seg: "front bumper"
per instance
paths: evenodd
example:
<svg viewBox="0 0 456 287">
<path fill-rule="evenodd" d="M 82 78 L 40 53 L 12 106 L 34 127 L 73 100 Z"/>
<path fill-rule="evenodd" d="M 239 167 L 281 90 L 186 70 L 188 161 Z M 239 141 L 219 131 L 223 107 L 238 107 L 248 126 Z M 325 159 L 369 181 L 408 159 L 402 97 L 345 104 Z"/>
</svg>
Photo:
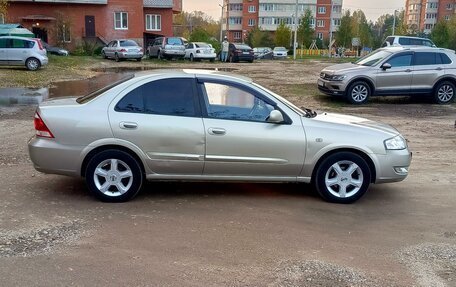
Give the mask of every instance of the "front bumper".
<svg viewBox="0 0 456 287">
<path fill-rule="evenodd" d="M 40 138 L 35 136 L 28 141 L 29 156 L 33 163 L 36 170 L 44 173 L 65 175 L 74 176 L 80 176 L 80 161 L 83 147 L 77 146 L 71 146 L 63 145 L 55 141 L 55 139 Z"/>
<path fill-rule="evenodd" d="M 382 155 L 376 155 L 377 160 L 378 164 L 377 173 L 375 183 L 379 183 L 396 182 L 404 180 L 408 175 L 412 157 L 412 153 L 407 149 L 402 150 L 388 150 L 386 154 Z"/>
<path fill-rule="evenodd" d="M 344 96 L 345 94 L 345 89 L 346 87 L 344 83 L 340 81 L 330 81 L 319 78 L 317 82 L 318 87 L 319 91 L 325 94 L 333 96 Z"/>
</svg>

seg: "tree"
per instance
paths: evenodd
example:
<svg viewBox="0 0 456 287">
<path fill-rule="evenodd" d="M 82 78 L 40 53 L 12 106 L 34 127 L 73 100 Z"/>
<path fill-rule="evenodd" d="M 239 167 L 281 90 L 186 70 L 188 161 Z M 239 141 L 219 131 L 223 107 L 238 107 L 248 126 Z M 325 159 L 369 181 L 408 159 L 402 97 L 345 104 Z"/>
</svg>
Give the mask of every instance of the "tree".
<svg viewBox="0 0 456 287">
<path fill-rule="evenodd" d="M 286 26 L 284 22 L 281 22 L 279 26 L 277 28 L 275 35 L 275 40 L 274 42 L 276 47 L 287 47 L 290 45 L 291 37 L 291 29 L 287 26 Z"/>
<path fill-rule="evenodd" d="M 351 18 L 351 29 L 353 37 L 356 37 L 360 39 L 361 47 L 364 46 L 371 46 L 372 42 L 372 37 L 371 32 L 367 19 L 365 15 L 361 10 L 358 10 L 354 12 Z"/>
<path fill-rule="evenodd" d="M 270 47 L 274 44 L 268 32 L 262 30 L 258 28 L 254 28 L 248 33 L 247 37 L 246 42 L 249 46 L 254 47 Z"/>
<path fill-rule="evenodd" d="M 335 35 L 335 38 L 338 45 L 343 47 L 347 47 L 351 46 L 351 42 L 353 35 L 351 28 L 351 14 L 350 10 L 347 10 L 341 19 L 341 23 L 338 30 Z"/>
<path fill-rule="evenodd" d="M 449 47 L 450 43 L 449 44 L 450 38 L 450 34 L 449 25 L 448 21 L 444 20 L 440 20 L 435 26 L 432 31 L 430 36 L 433 42 L 439 47 Z"/>
<path fill-rule="evenodd" d="M 218 40 L 210 35 L 210 33 L 203 28 L 202 27 L 198 27 L 194 29 L 190 35 L 188 40 L 192 42 L 205 42 L 211 44 L 215 50 L 219 53 L 221 46 Z"/>
<path fill-rule="evenodd" d="M 3 19 L 6 20 L 7 11 L 9 3 L 8 4 L 8 0 L 0 0 L 0 15 L 3 16 Z"/>
<path fill-rule="evenodd" d="M 210 37 L 218 39 L 220 31 L 220 21 L 214 21 L 212 17 L 209 16 L 203 12 L 199 11 L 194 11 L 192 12 L 183 12 L 178 14 L 174 16 L 174 34 L 185 38 L 189 38 L 192 33 L 195 29 L 200 28 L 204 29 L 210 36 Z"/>
<path fill-rule="evenodd" d="M 311 44 L 314 37 L 315 31 L 311 26 L 311 25 L 313 18 L 312 13 L 310 9 L 307 9 L 301 19 L 300 22 L 297 33 L 297 42 L 301 44 L 301 46 L 304 46 L 308 48 Z"/>
</svg>

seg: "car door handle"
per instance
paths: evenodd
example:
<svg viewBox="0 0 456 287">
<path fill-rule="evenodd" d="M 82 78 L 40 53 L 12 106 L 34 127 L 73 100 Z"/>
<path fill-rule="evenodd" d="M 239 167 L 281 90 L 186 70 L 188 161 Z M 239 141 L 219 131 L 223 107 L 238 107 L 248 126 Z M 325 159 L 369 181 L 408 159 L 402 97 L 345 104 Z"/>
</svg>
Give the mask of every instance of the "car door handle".
<svg viewBox="0 0 456 287">
<path fill-rule="evenodd" d="M 121 129 L 136 129 L 138 126 L 138 124 L 133 122 L 121 122 L 119 125 Z"/>
<path fill-rule="evenodd" d="M 435 70 L 440 71 L 444 69 L 440 67 L 439 68 L 438 66 Z"/>
<path fill-rule="evenodd" d="M 226 134 L 226 130 L 222 128 L 209 128 L 208 130 L 209 134 L 214 135 L 224 135 Z"/>
<path fill-rule="evenodd" d="M 411 69 L 406 69 L 405 72 L 409 73 L 410 71 L 411 73 Z"/>
</svg>

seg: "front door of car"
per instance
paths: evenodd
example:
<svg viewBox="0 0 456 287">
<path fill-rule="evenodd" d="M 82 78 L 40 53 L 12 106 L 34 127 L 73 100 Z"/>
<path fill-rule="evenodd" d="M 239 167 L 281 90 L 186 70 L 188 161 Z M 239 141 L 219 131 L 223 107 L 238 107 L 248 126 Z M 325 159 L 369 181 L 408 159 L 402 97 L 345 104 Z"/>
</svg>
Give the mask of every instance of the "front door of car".
<svg viewBox="0 0 456 287">
<path fill-rule="evenodd" d="M 204 176 L 241 178 L 261 179 L 267 177 L 269 181 L 274 178 L 280 179 L 295 180 L 302 168 L 305 156 L 306 142 L 305 134 L 300 120 L 293 121 L 285 114 L 286 121 L 280 124 L 266 122 L 271 110 L 278 109 L 277 104 L 263 94 L 250 87 L 234 83 L 219 82 L 206 79 L 199 79 L 199 87 L 204 124 L 206 132 L 206 148 Z"/>
<path fill-rule="evenodd" d="M 204 130 L 198 101 L 195 95 L 195 79 L 190 77 L 181 77 L 183 78 L 159 79 L 140 83 L 130 88 L 117 97 L 113 102 L 109 110 L 109 116 L 114 137 L 124 142 L 133 144 L 142 151 L 148 166 L 156 176 L 189 175 L 193 176 L 202 174 L 204 162 L 205 140 Z"/>
<path fill-rule="evenodd" d="M 400 94 L 409 93 L 411 86 L 413 70 L 412 61 L 413 52 L 405 52 L 393 56 L 384 62 L 391 65 L 391 68 L 386 69 L 381 67 L 378 70 L 376 74 L 376 92 L 379 94 Z"/>
<path fill-rule="evenodd" d="M 445 73 L 444 66 L 440 57 L 440 53 L 430 52 L 415 52 L 413 62 L 414 68 L 411 87 L 412 92 L 423 92 L 427 93 L 431 92 L 435 83 L 437 79 L 441 78 Z"/>
</svg>

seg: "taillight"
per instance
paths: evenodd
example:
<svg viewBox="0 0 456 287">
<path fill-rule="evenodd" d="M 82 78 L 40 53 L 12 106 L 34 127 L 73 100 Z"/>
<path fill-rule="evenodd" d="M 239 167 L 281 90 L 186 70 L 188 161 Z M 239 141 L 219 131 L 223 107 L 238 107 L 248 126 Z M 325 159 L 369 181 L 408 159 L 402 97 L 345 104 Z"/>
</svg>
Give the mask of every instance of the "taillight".
<svg viewBox="0 0 456 287">
<path fill-rule="evenodd" d="M 40 50 L 44 50 L 44 48 L 42 44 L 41 39 L 37 38 L 33 39 L 38 43 L 38 46 Z"/>
<path fill-rule="evenodd" d="M 41 137 L 50 138 L 54 138 L 53 134 L 51 132 L 46 125 L 39 115 L 38 112 L 36 112 L 34 118 L 34 125 L 36 132 L 36 136 Z"/>
<path fill-rule="evenodd" d="M 242 50 L 235 50 L 235 53 L 242 53 Z"/>
<path fill-rule="evenodd" d="M 127 50 L 125 49 L 121 49 L 120 52 L 127 52 Z"/>
</svg>

